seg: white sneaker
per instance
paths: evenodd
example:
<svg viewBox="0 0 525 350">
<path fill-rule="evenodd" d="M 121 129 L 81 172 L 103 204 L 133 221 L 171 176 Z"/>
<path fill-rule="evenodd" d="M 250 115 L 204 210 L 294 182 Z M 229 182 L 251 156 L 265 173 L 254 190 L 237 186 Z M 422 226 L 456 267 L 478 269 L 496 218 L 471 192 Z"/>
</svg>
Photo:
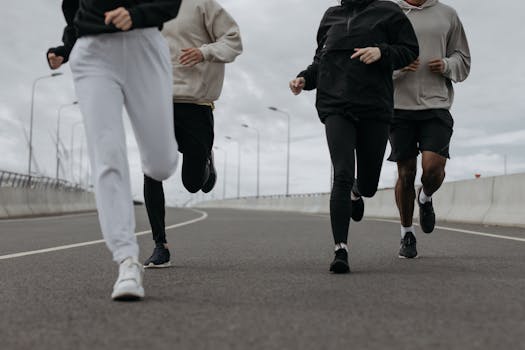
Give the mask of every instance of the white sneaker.
<svg viewBox="0 0 525 350">
<path fill-rule="evenodd" d="M 131 301 L 143 298 L 145 294 L 142 284 L 143 276 L 143 267 L 136 258 L 129 257 L 121 262 L 119 268 L 119 275 L 117 280 L 114 285 L 113 292 L 111 296 L 113 300 L 126 301 Z"/>
</svg>

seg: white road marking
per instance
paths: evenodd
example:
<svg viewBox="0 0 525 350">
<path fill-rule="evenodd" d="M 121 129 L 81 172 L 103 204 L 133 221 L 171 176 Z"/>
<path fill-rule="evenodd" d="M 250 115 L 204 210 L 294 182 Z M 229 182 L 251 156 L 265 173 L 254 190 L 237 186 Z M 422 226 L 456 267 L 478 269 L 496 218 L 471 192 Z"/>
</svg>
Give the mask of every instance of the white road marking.
<svg viewBox="0 0 525 350">
<path fill-rule="evenodd" d="M 0 260 L 4 260 L 33 255 L 41 254 L 58 251 L 81 247 L 89 246 L 104 243 L 104 239 L 67 245 L 66 245 L 31 251 L 17 253 L 0 256 Z M 201 216 L 195 219 L 172 225 L 166 227 L 166 230 L 174 229 L 180 227 L 189 225 L 206 219 L 209 216 L 206 212 L 194 209 L 189 209 L 201 214 Z M 136 236 L 140 236 L 149 234 L 153 231 L 149 230 L 135 233 Z"/>
<path fill-rule="evenodd" d="M 525 242 L 525 238 L 522 238 L 510 236 L 494 234 L 462 229 L 453 228 L 449 227 L 441 226 L 435 226 L 435 229 L 437 229 L 455 232 L 467 234 L 472 235 L 487 237 L 501 239 L 516 241 L 521 242 Z M 399 221 L 394 220 L 382 219 L 366 219 L 365 217 L 364 221 L 370 221 L 383 222 L 399 224 Z M 325 218 L 329 218 L 329 215 L 315 214 L 311 214 L 312 216 L 316 216 Z M 418 224 L 414 223 L 415 226 L 421 226 Z"/>
<path fill-rule="evenodd" d="M 472 235 L 487 237 L 501 239 L 510 240 L 514 241 L 525 242 L 525 238 L 514 237 L 510 236 L 494 234 L 468 230 L 448 227 L 442 226 L 435 226 L 435 229 L 437 229 L 455 232 L 467 234 Z M 383 219 L 365 219 L 368 221 L 373 221 L 393 223 L 399 224 L 399 221 Z M 419 226 L 417 223 L 413 225 Z"/>
</svg>

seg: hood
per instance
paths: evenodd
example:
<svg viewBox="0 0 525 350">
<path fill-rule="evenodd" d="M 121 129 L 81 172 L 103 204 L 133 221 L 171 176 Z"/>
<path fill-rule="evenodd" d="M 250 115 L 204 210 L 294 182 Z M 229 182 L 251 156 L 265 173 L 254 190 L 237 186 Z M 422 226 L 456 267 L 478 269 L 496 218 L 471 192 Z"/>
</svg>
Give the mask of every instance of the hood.
<svg viewBox="0 0 525 350">
<path fill-rule="evenodd" d="M 415 10 L 422 10 L 422 9 L 434 6 L 439 3 L 439 0 L 428 0 L 424 2 L 421 6 L 415 6 L 410 4 L 404 0 L 396 0 L 395 2 L 404 10 L 410 10 L 408 11 Z"/>
</svg>

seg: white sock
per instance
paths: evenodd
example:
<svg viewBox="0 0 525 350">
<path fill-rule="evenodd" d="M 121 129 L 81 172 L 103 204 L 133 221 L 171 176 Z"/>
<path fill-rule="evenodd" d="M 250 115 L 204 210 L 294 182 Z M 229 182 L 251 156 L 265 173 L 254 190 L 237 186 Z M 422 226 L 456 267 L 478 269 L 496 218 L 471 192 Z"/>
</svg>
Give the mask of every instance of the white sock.
<svg viewBox="0 0 525 350">
<path fill-rule="evenodd" d="M 351 200 L 354 201 L 358 200 L 362 197 L 361 196 L 357 196 L 352 190 L 351 192 Z"/>
<path fill-rule="evenodd" d="M 335 245 L 335 249 L 334 250 L 336 251 L 340 249 L 345 249 L 348 253 L 348 248 L 347 244 L 343 243 L 340 243 Z"/>
<path fill-rule="evenodd" d="M 432 200 L 432 196 L 427 196 L 424 191 L 423 188 L 420 192 L 419 197 L 419 201 L 421 204 L 425 204 L 425 203 L 433 201 Z"/>
<path fill-rule="evenodd" d="M 406 234 L 406 233 L 410 232 L 414 234 L 415 234 L 415 231 L 414 226 L 406 227 L 401 226 L 401 238 L 404 238 Z"/>
</svg>

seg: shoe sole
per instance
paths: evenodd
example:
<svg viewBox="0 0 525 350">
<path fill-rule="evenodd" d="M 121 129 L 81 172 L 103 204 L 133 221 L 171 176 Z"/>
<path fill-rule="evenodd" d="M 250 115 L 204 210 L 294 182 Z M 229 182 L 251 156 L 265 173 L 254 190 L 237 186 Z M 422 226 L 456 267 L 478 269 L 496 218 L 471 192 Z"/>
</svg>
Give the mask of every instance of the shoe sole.
<svg viewBox="0 0 525 350">
<path fill-rule="evenodd" d="M 118 292 L 113 292 L 112 297 L 113 301 L 140 301 L 145 295 L 143 287 L 141 287 L 137 289 L 136 288 L 119 290 Z"/>
<path fill-rule="evenodd" d="M 407 257 L 402 255 L 398 255 L 398 258 L 403 259 L 416 259 L 420 257 L 417 255 L 413 257 Z"/>
<path fill-rule="evenodd" d="M 350 269 L 348 265 L 341 262 L 337 262 L 330 268 L 330 272 L 334 273 L 335 274 L 343 274 L 350 273 Z"/>
<path fill-rule="evenodd" d="M 170 261 L 169 263 L 169 261 L 163 264 L 156 265 L 152 263 L 148 264 L 149 265 L 144 265 L 144 268 L 147 269 L 157 269 L 168 268 L 172 266 Z"/>
</svg>

